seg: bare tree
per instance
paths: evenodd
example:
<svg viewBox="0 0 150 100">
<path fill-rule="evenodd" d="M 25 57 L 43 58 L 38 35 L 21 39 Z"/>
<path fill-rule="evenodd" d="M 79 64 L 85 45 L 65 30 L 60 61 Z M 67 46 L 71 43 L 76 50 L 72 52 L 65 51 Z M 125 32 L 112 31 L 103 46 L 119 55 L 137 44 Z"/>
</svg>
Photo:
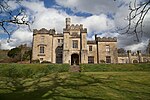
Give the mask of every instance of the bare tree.
<svg viewBox="0 0 150 100">
<path fill-rule="evenodd" d="M 150 0 L 144 0 L 141 2 L 137 2 L 139 1 L 135 0 L 129 3 L 129 10 L 130 10 L 126 20 L 128 20 L 128 25 L 124 28 L 120 30 L 126 30 L 126 31 L 122 33 L 128 34 L 131 34 L 136 35 L 136 39 L 138 43 L 140 40 L 139 36 L 142 36 L 144 32 L 143 30 L 144 24 L 143 26 L 144 22 L 145 19 L 147 14 L 150 9 Z M 113 0 L 115 1 L 117 0 Z"/>
<path fill-rule="evenodd" d="M 12 2 L 17 3 L 17 5 L 21 5 L 20 4 L 22 0 L 0 0 L 0 30 L 3 30 L 5 34 L 6 32 L 8 35 L 9 40 L 11 35 L 11 34 L 21 26 L 19 25 L 27 25 L 29 28 L 30 30 L 30 23 L 27 19 L 27 17 L 28 17 L 24 8 L 20 6 L 20 8 L 13 10 L 11 10 L 11 8 L 9 4 L 7 3 L 11 1 Z"/>
</svg>

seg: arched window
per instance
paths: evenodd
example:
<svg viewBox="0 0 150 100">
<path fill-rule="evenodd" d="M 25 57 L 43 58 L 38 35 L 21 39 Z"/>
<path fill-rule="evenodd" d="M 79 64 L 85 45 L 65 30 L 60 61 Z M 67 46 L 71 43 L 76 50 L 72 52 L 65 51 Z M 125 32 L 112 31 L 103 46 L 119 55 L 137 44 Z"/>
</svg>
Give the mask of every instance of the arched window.
<svg viewBox="0 0 150 100">
<path fill-rule="evenodd" d="M 138 60 L 133 60 L 133 63 L 138 63 Z"/>
</svg>

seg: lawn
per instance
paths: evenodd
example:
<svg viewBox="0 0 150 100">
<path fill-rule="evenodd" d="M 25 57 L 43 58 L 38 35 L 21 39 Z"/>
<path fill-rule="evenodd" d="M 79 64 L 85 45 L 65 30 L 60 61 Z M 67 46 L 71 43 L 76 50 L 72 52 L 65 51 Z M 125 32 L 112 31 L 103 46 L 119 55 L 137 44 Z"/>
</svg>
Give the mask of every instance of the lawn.
<svg viewBox="0 0 150 100">
<path fill-rule="evenodd" d="M 87 65 L 81 65 L 83 68 L 83 72 L 78 73 L 71 73 L 66 71 L 68 70 L 57 70 L 60 68 L 55 69 L 55 71 L 56 72 L 51 71 L 45 72 L 46 71 L 40 71 L 42 66 L 46 66 L 44 67 L 49 69 L 46 70 L 54 70 L 54 68 L 50 67 L 55 65 L 38 65 L 41 67 L 37 67 L 31 68 L 29 66 L 27 67 L 33 70 L 29 73 L 31 74 L 32 72 L 32 75 L 28 75 L 24 77 L 22 75 L 17 77 L 18 74 L 12 77 L 10 76 L 8 77 L 6 73 L 1 74 L 0 77 L 0 100 L 149 100 L 150 94 L 150 73 L 148 65 L 143 64 L 143 68 L 142 69 L 140 64 L 134 65 L 131 65 L 133 64 L 127 66 L 126 70 L 114 69 L 113 71 L 113 65 L 92 65 L 95 66 L 101 66 L 105 68 L 105 70 L 101 70 L 90 72 L 86 66 L 89 66 Z M 115 65 L 119 68 L 125 66 L 126 68 L 126 65 Z M 0 70 L 4 69 L 1 66 L 3 65 L 0 65 Z M 4 68 L 7 73 L 7 70 L 6 70 L 8 66 Z M 134 66 L 137 66 L 141 68 L 137 68 Z M 17 68 L 14 70 L 16 71 L 19 69 Z M 42 74 L 43 72 L 47 73 L 46 74 Z M 108 69 L 104 67 L 108 66 Z M 34 66 L 39 66 L 37 65 L 31 65 Z M 130 66 L 131 68 L 133 70 L 130 70 Z M 21 71 L 22 68 L 18 70 Z M 135 70 L 132 68 L 135 67 Z M 38 75 L 41 74 L 43 75 Z"/>
</svg>

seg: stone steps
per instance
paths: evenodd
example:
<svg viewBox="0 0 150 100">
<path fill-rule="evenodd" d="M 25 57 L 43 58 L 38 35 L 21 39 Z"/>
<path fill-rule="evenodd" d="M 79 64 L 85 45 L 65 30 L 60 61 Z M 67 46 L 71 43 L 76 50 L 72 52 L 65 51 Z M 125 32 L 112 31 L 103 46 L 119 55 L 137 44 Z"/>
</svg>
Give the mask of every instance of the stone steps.
<svg viewBox="0 0 150 100">
<path fill-rule="evenodd" d="M 69 69 L 69 72 L 81 72 L 80 67 L 79 65 L 71 65 Z"/>
</svg>

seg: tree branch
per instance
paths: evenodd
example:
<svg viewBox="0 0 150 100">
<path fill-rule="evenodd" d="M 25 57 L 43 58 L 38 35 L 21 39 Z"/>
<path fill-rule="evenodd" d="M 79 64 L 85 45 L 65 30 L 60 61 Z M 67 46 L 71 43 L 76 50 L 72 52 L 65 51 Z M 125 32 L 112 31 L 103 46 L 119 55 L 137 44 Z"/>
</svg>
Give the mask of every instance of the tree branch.
<svg viewBox="0 0 150 100">
<path fill-rule="evenodd" d="M 140 35 L 142 36 L 144 32 L 143 29 L 144 25 L 143 27 L 143 23 L 147 14 L 150 9 L 150 0 L 147 1 L 140 4 L 137 4 L 137 0 L 133 1 L 135 2 L 130 2 L 129 5 L 129 9 L 130 11 L 128 17 L 127 15 L 128 25 L 124 28 L 122 28 L 127 30 L 122 34 L 135 34 L 137 39 L 136 39 L 138 43 L 140 41 L 139 36 Z M 132 5 L 133 3 L 133 7 Z"/>
<path fill-rule="evenodd" d="M 8 6 L 8 1 L 10 1 L 12 0 L 4 0 L 0 1 L 0 17 L 1 15 L 0 22 L 0 26 L 4 32 L 5 33 L 9 34 L 8 35 L 9 40 L 11 36 L 11 35 L 15 30 L 19 29 L 20 25 L 24 25 L 28 26 L 29 30 L 31 31 L 30 25 L 30 21 L 28 20 L 27 19 L 27 14 L 25 13 L 25 9 L 20 7 L 21 8 L 17 8 L 20 10 L 15 9 L 15 11 L 13 10 L 9 10 L 11 9 L 9 4 Z M 14 2 L 18 4 L 19 5 L 22 0 L 15 0 L 17 1 L 13 1 Z M 10 30 L 10 26 L 13 25 L 14 25 L 13 30 Z"/>
</svg>

